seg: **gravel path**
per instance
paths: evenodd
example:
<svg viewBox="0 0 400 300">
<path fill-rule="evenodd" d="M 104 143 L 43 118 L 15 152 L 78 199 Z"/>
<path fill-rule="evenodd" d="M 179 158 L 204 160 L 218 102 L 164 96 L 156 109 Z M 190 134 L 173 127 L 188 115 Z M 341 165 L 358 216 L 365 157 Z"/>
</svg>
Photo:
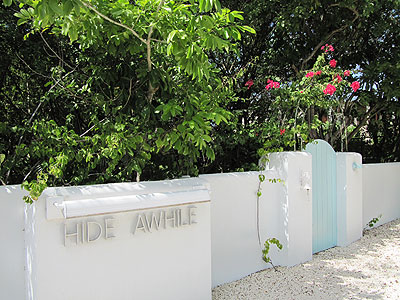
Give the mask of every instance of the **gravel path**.
<svg viewBox="0 0 400 300">
<path fill-rule="evenodd" d="M 400 219 L 391 222 L 366 232 L 363 238 L 347 247 L 337 247 L 315 254 L 312 261 L 292 267 L 278 267 L 278 272 L 269 269 L 252 274 L 240 280 L 214 288 L 212 294 L 212 300 L 235 299 L 277 299 L 281 300 L 322 299 L 326 300 L 333 299 L 400 299 Z"/>
</svg>

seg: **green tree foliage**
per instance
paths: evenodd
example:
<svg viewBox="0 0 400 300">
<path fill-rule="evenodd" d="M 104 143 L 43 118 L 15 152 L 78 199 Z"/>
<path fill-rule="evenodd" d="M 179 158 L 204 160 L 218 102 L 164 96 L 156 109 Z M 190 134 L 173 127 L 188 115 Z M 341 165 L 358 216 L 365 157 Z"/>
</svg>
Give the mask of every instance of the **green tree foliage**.
<svg viewBox="0 0 400 300">
<path fill-rule="evenodd" d="M 249 27 L 236 25 L 235 21 L 243 18 L 240 12 L 221 8 L 218 1 L 134 1 L 68 1 L 20 1 L 20 11 L 15 13 L 20 26 L 32 25 L 32 31 L 25 31 L 27 41 L 41 36 L 48 56 L 57 62 L 48 70 L 38 66 L 46 79 L 37 95 L 33 98 L 37 105 L 15 129 L 18 142 L 14 141 L 6 152 L 6 160 L 1 176 L 6 183 L 26 179 L 24 186 L 31 191 L 31 200 L 35 200 L 46 185 L 94 183 L 137 180 L 140 176 L 154 179 L 197 173 L 196 163 L 200 158 L 205 165 L 215 158 L 211 136 L 213 127 L 227 121 L 231 114 L 223 107 L 231 95 L 229 84 L 209 60 L 208 52 L 235 51 L 233 42 L 241 37 L 241 33 L 254 31 Z M 29 76 L 35 69 L 27 62 L 30 71 L 25 70 L 25 75 Z M 52 106 L 56 107 L 52 114 L 42 113 Z M 24 168 L 19 168 L 15 165 L 23 161 L 28 165 Z M 4 124 L 4 133 L 10 129 L 9 124 Z M 49 41 L 49 37 L 55 41 L 55 45 Z M 63 36 L 70 38 L 68 44 Z"/>
<path fill-rule="evenodd" d="M 16 2 L 4 0 L 0 12 L 1 47 L 0 126 L 0 180 L 5 184 L 25 182 L 34 199 L 46 185 L 65 185 L 170 178 L 188 174 L 255 169 L 259 155 L 267 151 L 300 149 L 308 139 L 321 138 L 329 141 L 336 149 L 362 152 L 365 161 L 395 161 L 400 159 L 400 112 L 398 99 L 400 78 L 399 25 L 399 0 L 377 1 L 299 1 L 223 0 L 223 5 L 232 9 L 222 9 L 218 1 L 131 1 L 27 0 Z M 336 48 L 331 58 L 336 58 L 339 70 L 354 70 L 348 80 L 361 82 L 361 87 L 356 94 L 335 93 L 332 102 L 320 103 L 304 96 L 299 107 L 299 90 L 305 86 L 307 72 L 316 69 L 321 46 L 329 43 Z M 282 85 L 280 89 L 265 89 L 269 79 Z M 314 77 L 314 95 L 322 88 Z M 324 85 L 334 78 L 323 77 Z M 342 91 L 351 89 L 342 82 Z"/>
</svg>

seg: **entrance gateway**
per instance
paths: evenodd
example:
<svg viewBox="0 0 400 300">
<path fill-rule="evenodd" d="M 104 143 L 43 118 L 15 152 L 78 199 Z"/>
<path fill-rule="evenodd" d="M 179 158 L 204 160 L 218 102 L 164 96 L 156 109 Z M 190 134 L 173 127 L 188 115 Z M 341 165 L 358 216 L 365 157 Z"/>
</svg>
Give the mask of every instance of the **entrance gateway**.
<svg viewBox="0 0 400 300">
<path fill-rule="evenodd" d="M 333 148 L 324 140 L 317 140 L 306 145 L 306 152 L 312 154 L 312 214 L 312 232 L 313 246 L 312 244 L 313 254 L 333 247 L 337 245 L 337 185 L 336 154 Z"/>
</svg>

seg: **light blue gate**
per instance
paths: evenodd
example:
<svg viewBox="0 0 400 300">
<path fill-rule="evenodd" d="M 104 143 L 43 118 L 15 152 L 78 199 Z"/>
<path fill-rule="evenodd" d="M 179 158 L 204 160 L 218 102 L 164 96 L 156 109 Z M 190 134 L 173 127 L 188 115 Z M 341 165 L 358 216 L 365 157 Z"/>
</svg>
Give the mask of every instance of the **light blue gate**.
<svg viewBox="0 0 400 300">
<path fill-rule="evenodd" d="M 306 151 L 312 154 L 312 211 L 313 247 L 313 253 L 319 252 L 337 245 L 337 196 L 336 173 L 336 154 L 332 147 L 326 142 L 322 140 L 316 140 L 306 146 Z"/>
</svg>

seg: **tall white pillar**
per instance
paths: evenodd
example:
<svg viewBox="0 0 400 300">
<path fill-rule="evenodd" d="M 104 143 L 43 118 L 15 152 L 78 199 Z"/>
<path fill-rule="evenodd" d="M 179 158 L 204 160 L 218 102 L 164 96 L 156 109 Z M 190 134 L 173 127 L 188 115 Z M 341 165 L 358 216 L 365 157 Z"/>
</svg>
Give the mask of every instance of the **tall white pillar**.
<svg viewBox="0 0 400 300">
<path fill-rule="evenodd" d="M 278 173 L 279 179 L 283 180 L 282 186 L 280 197 L 281 204 L 280 217 L 280 226 L 281 230 L 280 237 L 283 246 L 280 264 L 288 266 L 292 266 L 312 259 L 312 162 L 312 158 L 311 154 L 304 152 L 283 152 L 281 153 L 273 153 L 270 155 L 269 168 L 275 168 Z"/>
<path fill-rule="evenodd" d="M 346 246 L 361 238 L 363 229 L 362 214 L 363 210 L 362 203 L 362 156 L 358 153 L 337 153 L 337 221 L 338 231 L 337 242 L 338 246 Z"/>
</svg>

